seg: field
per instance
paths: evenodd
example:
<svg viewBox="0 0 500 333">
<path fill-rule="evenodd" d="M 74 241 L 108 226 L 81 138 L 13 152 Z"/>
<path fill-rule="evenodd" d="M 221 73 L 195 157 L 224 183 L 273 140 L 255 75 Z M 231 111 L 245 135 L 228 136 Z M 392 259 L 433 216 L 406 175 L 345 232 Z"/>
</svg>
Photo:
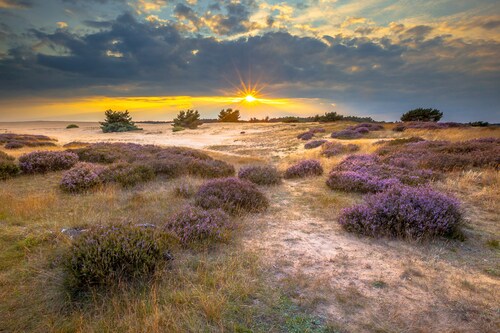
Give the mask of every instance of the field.
<svg viewBox="0 0 500 333">
<path fill-rule="evenodd" d="M 173 214 L 181 214 L 194 198 L 177 195 L 176 190 L 184 185 L 197 189 L 207 180 L 194 174 L 183 174 L 177 177 L 158 176 L 151 180 L 125 187 L 112 182 L 81 193 L 69 193 L 60 189 L 60 182 L 66 170 L 19 175 L 0 182 L 0 332 L 498 332 L 500 328 L 500 246 L 500 176 L 498 164 L 446 167 L 428 184 L 435 190 L 458 199 L 463 213 L 460 238 L 438 237 L 423 239 L 384 236 L 371 237 L 347 231 L 338 222 L 343 209 L 364 202 L 367 193 L 333 190 L 325 184 L 331 171 L 349 155 L 375 154 L 385 144 L 378 141 L 418 137 L 424 140 L 457 142 L 485 138 L 500 138 L 500 127 L 469 127 L 434 129 L 408 129 L 403 132 L 391 131 L 395 124 L 383 124 L 383 128 L 349 140 L 331 138 L 329 134 L 357 124 L 348 122 L 283 124 L 215 123 L 202 125 L 199 129 L 172 133 L 169 124 L 138 124 L 145 130 L 125 133 L 101 133 L 97 123 L 77 123 L 80 128 L 68 129 L 63 122 L 34 123 L 0 123 L 0 132 L 43 135 L 58 140 L 51 146 L 0 150 L 16 158 L 36 150 L 60 151 L 85 147 L 86 143 L 111 142 L 180 146 L 198 149 L 212 158 L 228 163 L 238 170 L 246 165 L 265 164 L 275 166 L 281 174 L 296 163 L 306 159 L 318 160 L 324 170 L 323 175 L 283 179 L 278 185 L 256 185 L 269 201 L 267 209 L 255 212 L 239 213 L 231 217 L 234 228 L 222 239 L 172 247 L 173 260 L 146 279 L 131 282 L 123 281 L 109 288 L 93 288 L 82 297 L 73 298 L 67 290 L 62 262 L 78 236 L 70 237 L 62 229 L 82 230 L 100 225 L 141 224 L 163 225 Z M 298 134 L 320 127 L 326 130 L 314 134 L 314 138 L 358 146 L 356 151 L 324 156 L 322 148 L 304 149 L 305 140 L 297 139 Z M 493 152 L 498 152 L 498 141 L 492 140 Z"/>
</svg>

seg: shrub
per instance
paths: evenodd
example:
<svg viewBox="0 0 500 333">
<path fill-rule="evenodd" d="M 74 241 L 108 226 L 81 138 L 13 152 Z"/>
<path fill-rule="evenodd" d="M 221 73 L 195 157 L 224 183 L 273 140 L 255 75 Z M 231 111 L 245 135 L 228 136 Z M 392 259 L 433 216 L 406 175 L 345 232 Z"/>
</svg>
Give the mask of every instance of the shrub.
<svg viewBox="0 0 500 333">
<path fill-rule="evenodd" d="M 261 211 L 267 208 L 269 204 L 267 199 L 262 192 L 260 192 L 254 184 L 245 180 L 241 180 L 237 178 L 232 177 L 210 180 L 203 184 L 195 195 L 195 204 L 206 209 L 221 208 L 231 214 L 236 214 L 240 212 L 254 212 Z"/>
<path fill-rule="evenodd" d="M 239 110 L 234 110 L 234 111 L 230 108 L 221 110 L 218 116 L 218 121 L 221 122 L 238 122 L 240 117 L 240 113 Z"/>
<path fill-rule="evenodd" d="M 303 140 L 309 140 L 314 137 L 314 133 L 310 132 L 310 131 L 306 132 L 305 132 L 298 135 L 297 138 Z"/>
<path fill-rule="evenodd" d="M 51 171 L 65 170 L 69 169 L 77 163 L 79 158 L 75 153 L 64 151 L 37 151 L 22 155 L 19 159 L 19 163 L 21 170 L 25 173 L 43 173 Z"/>
<path fill-rule="evenodd" d="M 125 187 L 131 187 L 143 182 L 146 182 L 154 179 L 155 175 L 154 170 L 150 167 L 145 165 L 135 164 L 120 163 L 118 164 L 112 165 L 102 171 L 101 175 L 103 180 L 109 182 L 116 182 Z"/>
<path fill-rule="evenodd" d="M 64 262 L 64 268 L 67 274 L 66 284 L 72 292 L 78 292 L 96 286 L 114 285 L 122 281 L 137 279 L 150 276 L 160 264 L 172 258 L 168 250 L 168 242 L 160 238 L 152 229 L 123 225 L 125 226 L 112 225 L 114 226 L 96 227 L 83 234 L 74 241 Z"/>
<path fill-rule="evenodd" d="M 184 128 L 195 129 L 200 125 L 203 123 L 200 120 L 200 115 L 198 111 L 196 110 L 192 110 L 188 109 L 187 111 L 180 111 L 177 116 L 173 121 L 173 124 L 172 124 L 174 132 L 183 130 Z"/>
<path fill-rule="evenodd" d="M 4 147 L 7 149 L 19 149 L 23 147 L 24 147 L 24 145 L 23 143 L 19 141 L 14 141 L 14 140 L 7 143 L 6 143 Z"/>
<path fill-rule="evenodd" d="M 320 127 L 315 127 L 317 128 L 312 128 L 308 131 L 314 134 L 319 133 L 324 133 L 327 131 L 324 128 Z"/>
<path fill-rule="evenodd" d="M 360 127 L 353 130 L 356 131 L 358 133 L 362 134 L 366 134 L 370 132 L 370 130 L 368 128 L 364 127 Z"/>
<path fill-rule="evenodd" d="M 281 183 L 281 178 L 280 174 L 277 169 L 273 166 L 267 165 L 254 165 L 252 166 L 245 166 L 240 169 L 238 173 L 238 177 L 259 185 L 273 185 Z"/>
<path fill-rule="evenodd" d="M 304 147 L 306 149 L 311 149 L 316 148 L 320 146 L 321 146 L 327 142 L 329 142 L 326 140 L 314 140 L 305 144 Z"/>
<path fill-rule="evenodd" d="M 0 180 L 4 180 L 15 176 L 19 174 L 20 169 L 19 168 L 15 163 L 14 161 L 14 157 L 12 157 L 1 151 L 0 152 Z"/>
<path fill-rule="evenodd" d="M 165 226 L 166 229 L 171 231 L 178 236 L 181 242 L 185 244 L 197 241 L 208 240 L 220 241 L 226 237 L 227 233 L 231 226 L 231 222 L 229 216 L 221 209 L 215 209 L 205 210 L 199 207 L 191 206 L 185 206 L 181 211 L 171 217 L 167 222 Z"/>
<path fill-rule="evenodd" d="M 318 176 L 323 174 L 323 169 L 319 161 L 315 160 L 303 160 L 294 165 L 290 167 L 285 171 L 284 178 L 290 179 L 291 178 L 299 178 L 311 176 Z"/>
<path fill-rule="evenodd" d="M 235 174 L 235 170 L 233 166 L 223 161 L 217 160 L 209 160 L 195 159 L 191 159 L 187 165 L 185 166 L 190 174 L 201 177 L 208 178 L 216 178 L 233 176 Z"/>
<path fill-rule="evenodd" d="M 437 109 L 429 108 L 419 108 L 408 111 L 401 116 L 401 121 L 411 121 L 432 122 L 430 121 L 435 122 L 439 121 L 442 117 L 443 113 Z"/>
<path fill-rule="evenodd" d="M 101 184 L 102 180 L 100 176 L 104 169 L 103 167 L 88 163 L 84 162 L 80 162 L 73 167 L 69 170 L 65 172 L 60 183 L 61 189 L 68 192 L 83 192 L 91 189 Z"/>
<path fill-rule="evenodd" d="M 67 129 L 79 128 L 80 127 L 76 124 L 69 124 L 66 126 L 66 130 Z"/>
<path fill-rule="evenodd" d="M 179 159 L 175 154 L 171 154 L 168 159 L 165 155 L 160 159 L 154 159 L 148 162 L 148 166 L 152 168 L 155 174 L 163 175 L 169 178 L 173 178 L 177 177 L 181 175 L 185 172 L 186 164 L 185 159 Z"/>
<path fill-rule="evenodd" d="M 377 131 L 382 130 L 385 128 L 381 125 L 372 123 L 361 123 L 351 128 L 355 130 L 365 129 L 369 131 Z"/>
<path fill-rule="evenodd" d="M 142 130 L 135 125 L 128 111 L 114 111 L 110 109 L 105 112 L 105 121 L 100 123 L 102 131 L 105 133 L 112 132 L 124 132 L 129 131 Z"/>
<path fill-rule="evenodd" d="M 330 157 L 343 154 L 348 153 L 354 152 L 359 150 L 359 146 L 354 144 L 350 144 L 344 145 L 340 143 L 336 142 L 329 142 L 323 145 L 321 154 L 327 157 Z"/>
<path fill-rule="evenodd" d="M 475 127 L 485 127 L 489 126 L 489 123 L 484 121 L 476 121 L 474 122 L 470 122 L 469 125 Z"/>
<path fill-rule="evenodd" d="M 339 223 L 348 231 L 375 237 L 383 236 L 418 239 L 439 236 L 459 236 L 459 228 L 462 218 L 459 202 L 453 198 L 425 187 L 416 188 L 404 187 L 393 187 L 388 190 L 368 197 L 365 203 L 344 209 L 341 213 Z"/>
<path fill-rule="evenodd" d="M 350 129 L 345 129 L 347 130 L 337 131 L 332 133 L 331 136 L 332 138 L 341 139 L 356 139 L 362 137 L 362 134 L 354 130 Z"/>
<path fill-rule="evenodd" d="M 328 187 L 334 190 L 348 192 L 373 193 L 385 190 L 392 186 L 402 186 L 398 179 L 393 178 L 381 179 L 366 173 L 351 171 L 334 171 L 329 174 L 329 177 L 326 183 Z"/>
</svg>

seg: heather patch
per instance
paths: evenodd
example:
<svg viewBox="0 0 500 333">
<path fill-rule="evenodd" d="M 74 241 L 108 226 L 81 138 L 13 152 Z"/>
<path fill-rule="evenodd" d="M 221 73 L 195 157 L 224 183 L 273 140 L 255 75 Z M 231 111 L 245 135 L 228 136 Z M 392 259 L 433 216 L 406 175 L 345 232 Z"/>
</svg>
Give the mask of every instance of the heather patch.
<svg viewBox="0 0 500 333">
<path fill-rule="evenodd" d="M 228 215 L 221 209 L 213 209 L 205 210 L 199 207 L 193 206 L 185 206 L 168 220 L 165 226 L 166 229 L 174 233 L 180 240 L 184 244 L 193 243 L 191 242 L 208 240 L 219 241 L 224 240 L 227 236 L 228 231 L 231 226 L 231 221 Z"/>
<path fill-rule="evenodd" d="M 6 149 L 18 149 L 24 147 L 33 147 L 52 146 L 56 146 L 55 140 L 43 135 L 16 134 L 12 133 L 4 133 L 0 135 L 0 145 L 4 144 Z"/>
<path fill-rule="evenodd" d="M 386 191 L 366 197 L 365 203 L 344 209 L 341 213 L 339 223 L 348 231 L 374 237 L 382 236 L 404 238 L 419 239 L 440 236 L 456 236 L 460 234 L 459 228 L 462 221 L 462 215 L 459 203 L 456 199 L 426 187 L 410 188 L 412 187 L 392 187 Z"/>
<path fill-rule="evenodd" d="M 396 125 L 392 130 L 398 132 L 402 132 L 408 129 L 415 129 L 434 130 L 450 128 L 458 128 L 462 127 L 465 128 L 471 126 L 468 124 L 464 124 L 452 122 L 442 122 L 444 123 L 436 122 L 404 122 Z"/>
<path fill-rule="evenodd" d="M 235 174 L 235 170 L 232 165 L 223 161 L 217 160 L 198 159 L 192 158 L 186 166 L 189 174 L 205 178 L 218 178 L 232 176 Z"/>
<path fill-rule="evenodd" d="M 284 174 L 284 178 L 290 179 L 291 178 L 299 178 L 313 176 L 318 176 L 323 174 L 323 169 L 319 161 L 315 160 L 303 160 L 290 167 L 286 170 Z"/>
<path fill-rule="evenodd" d="M 373 193 L 383 191 L 393 186 L 402 186 L 401 182 L 397 179 L 393 178 L 381 179 L 367 173 L 351 171 L 332 171 L 329 175 L 326 185 L 333 190 L 348 192 Z"/>
<path fill-rule="evenodd" d="M 326 140 L 312 140 L 314 141 L 307 142 L 304 146 L 305 149 L 311 149 L 316 148 L 321 146 L 327 142 L 329 142 Z"/>
<path fill-rule="evenodd" d="M 359 150 L 359 146 L 354 144 L 349 144 L 345 145 L 337 142 L 327 142 L 322 146 L 322 150 L 321 153 L 323 156 L 330 157 L 339 155 L 349 153 L 355 152 Z"/>
<path fill-rule="evenodd" d="M 149 181 L 155 178 L 155 174 L 153 168 L 146 165 L 122 163 L 118 163 L 110 166 L 104 169 L 100 174 L 103 181 L 108 182 L 114 182 L 118 183 L 124 187 L 131 187 L 141 183 Z"/>
<path fill-rule="evenodd" d="M 347 129 L 345 130 L 337 131 L 332 133 L 331 136 L 332 138 L 339 139 L 356 139 L 361 138 L 363 134 L 357 131 L 349 129 Z"/>
<path fill-rule="evenodd" d="M 105 169 L 101 166 L 84 162 L 80 162 L 73 167 L 69 170 L 65 172 L 60 183 L 60 186 L 64 191 L 77 193 L 87 191 L 91 189 L 96 187 L 102 183 L 101 174 Z"/>
<path fill-rule="evenodd" d="M 63 151 L 37 151 L 22 155 L 19 159 L 19 166 L 24 173 L 43 173 L 51 171 L 65 170 L 70 168 L 78 162 L 78 155 L 71 152 Z"/>
<path fill-rule="evenodd" d="M 19 174 L 20 170 L 18 166 L 15 162 L 15 158 L 1 151 L 0 152 L 0 180 L 4 180 L 15 176 Z"/>
<path fill-rule="evenodd" d="M 309 131 L 307 132 L 305 132 L 298 135 L 297 138 L 303 140 L 309 140 L 313 138 L 314 137 L 314 133 L 313 133 Z"/>
<path fill-rule="evenodd" d="M 232 177 L 228 178 L 224 178 L 211 180 L 203 184 L 195 195 L 195 204 L 206 209 L 222 208 L 229 213 L 234 214 L 241 212 L 258 212 L 266 209 L 269 204 L 267 199 L 263 193 L 251 182 Z"/>
<path fill-rule="evenodd" d="M 253 165 L 249 166 L 244 166 L 239 170 L 238 175 L 239 179 L 244 179 L 256 184 L 261 185 L 273 185 L 281 183 L 281 176 L 278 170 L 274 166 L 266 165 Z"/>
<path fill-rule="evenodd" d="M 171 259 L 167 242 L 151 229 L 133 226 L 124 226 L 115 225 L 111 226 L 96 227 L 81 235 L 74 241 L 64 262 L 64 266 L 66 273 L 66 284 L 70 291 L 74 293 L 97 286 L 114 285 L 121 282 L 150 276 L 160 264 Z"/>
</svg>

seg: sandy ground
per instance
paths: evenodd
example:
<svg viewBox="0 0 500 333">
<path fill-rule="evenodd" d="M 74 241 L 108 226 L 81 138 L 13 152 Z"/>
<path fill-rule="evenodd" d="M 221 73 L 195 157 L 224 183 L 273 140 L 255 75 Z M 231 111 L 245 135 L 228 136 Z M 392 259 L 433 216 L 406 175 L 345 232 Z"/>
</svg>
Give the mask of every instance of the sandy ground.
<svg viewBox="0 0 500 333">
<path fill-rule="evenodd" d="M 186 130 L 179 132 L 172 132 L 171 128 L 171 124 L 136 124 L 144 130 L 122 133 L 103 133 L 100 128 L 98 122 L 72 122 L 79 126 L 79 128 L 69 129 L 65 129 L 69 122 L 63 122 L 56 121 L 52 122 L 0 122 L 0 133 L 35 134 L 42 134 L 58 140 L 58 144 L 63 145 L 72 141 L 89 142 L 133 142 L 141 144 L 169 145 L 184 146 L 196 148 L 204 148 L 210 145 L 221 145 L 234 144 L 246 134 L 259 133 L 273 124 L 242 124 L 234 123 L 221 125 L 217 123 L 204 124 L 195 130 Z"/>
</svg>

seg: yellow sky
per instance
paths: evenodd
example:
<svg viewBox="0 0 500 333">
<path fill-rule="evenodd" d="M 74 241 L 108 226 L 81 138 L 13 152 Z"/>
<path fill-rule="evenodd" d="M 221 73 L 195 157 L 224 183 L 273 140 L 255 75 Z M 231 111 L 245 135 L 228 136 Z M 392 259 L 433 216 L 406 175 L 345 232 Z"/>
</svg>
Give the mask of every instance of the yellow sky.
<svg viewBox="0 0 500 333">
<path fill-rule="evenodd" d="M 0 121 L 45 120 L 86 120 L 95 121 L 103 119 L 103 112 L 108 109 L 119 110 L 129 110 L 135 120 L 170 120 L 177 114 L 179 110 L 196 109 L 200 112 L 202 118 L 215 118 L 218 112 L 222 109 L 228 108 L 239 109 L 244 120 L 253 117 L 262 118 L 266 116 L 300 115 L 305 116 L 332 111 L 332 105 L 319 99 L 283 98 L 259 98 L 250 104 L 241 97 L 213 96 L 151 96 L 117 97 L 94 96 L 90 97 L 64 99 L 34 98 L 25 100 L 21 103 L 17 100 L 0 100 Z"/>
</svg>

